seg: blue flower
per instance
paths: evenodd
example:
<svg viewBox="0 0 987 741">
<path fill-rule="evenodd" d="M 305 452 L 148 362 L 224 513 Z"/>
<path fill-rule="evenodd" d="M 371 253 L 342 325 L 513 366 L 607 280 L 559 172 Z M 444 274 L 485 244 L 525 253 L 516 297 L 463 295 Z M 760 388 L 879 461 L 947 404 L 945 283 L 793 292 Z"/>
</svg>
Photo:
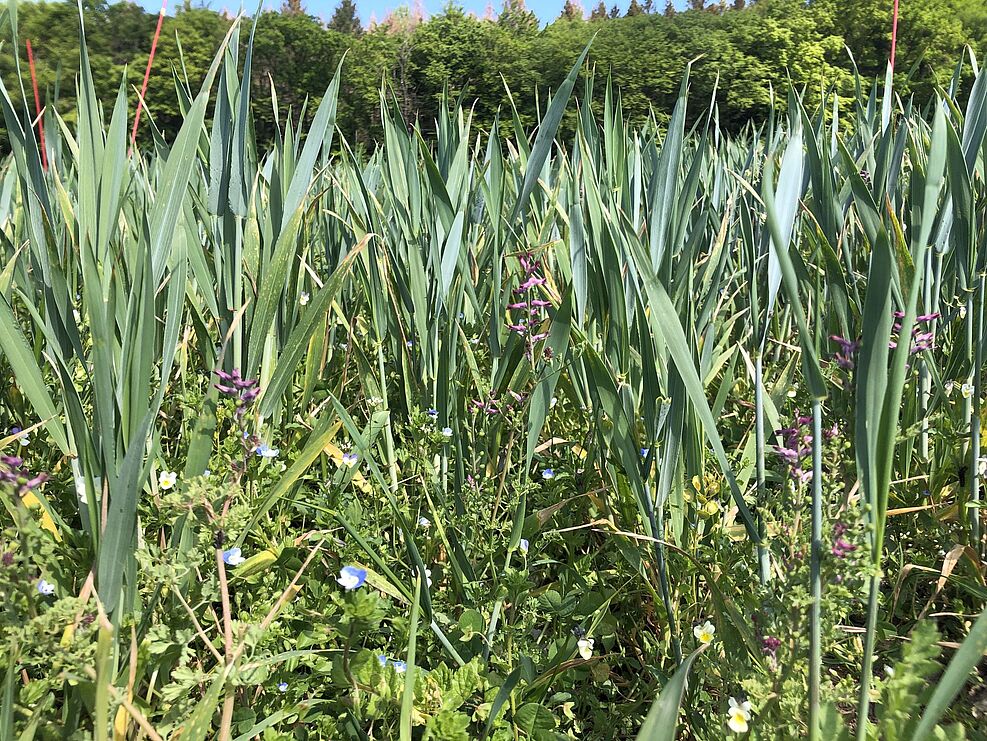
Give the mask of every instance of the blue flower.
<svg viewBox="0 0 987 741">
<path fill-rule="evenodd" d="M 555 475 L 553 469 L 547 468 L 542 470 L 542 479 L 548 480 L 553 479 Z"/>
<path fill-rule="evenodd" d="M 453 430 L 449 427 L 445 427 L 441 430 L 441 434 L 446 438 L 451 438 L 453 433 Z"/>
<path fill-rule="evenodd" d="M 392 666 L 397 673 L 404 673 L 407 668 L 406 662 L 398 660 L 393 660 L 391 663 Z"/>
<path fill-rule="evenodd" d="M 352 468 L 356 466 L 358 461 L 358 455 L 354 453 L 347 453 L 342 456 L 342 463 L 348 467 Z"/>
<path fill-rule="evenodd" d="M 650 448 L 641 448 L 640 453 L 641 457 L 647 457 L 649 453 Z"/>
<path fill-rule="evenodd" d="M 270 459 L 276 458 L 279 454 L 279 449 L 270 447 L 267 443 L 261 443 L 254 449 L 257 456 Z"/>
<path fill-rule="evenodd" d="M 277 686 L 278 690 L 283 693 L 287 692 L 287 691 L 289 687 L 288 683 L 284 681 L 281 681 Z"/>
<path fill-rule="evenodd" d="M 526 554 L 529 549 L 529 541 L 522 538 L 519 543 L 519 547 L 522 552 Z"/>
<path fill-rule="evenodd" d="M 384 654 L 380 654 L 376 656 L 379 663 L 382 667 L 387 667 L 385 666 L 389 663 L 387 658 Z"/>
<path fill-rule="evenodd" d="M 340 569 L 340 574 L 336 581 L 348 591 L 355 590 L 365 583 L 367 575 L 366 569 L 362 569 L 354 566 L 346 566 Z"/>
<path fill-rule="evenodd" d="M 240 547 L 235 547 L 223 552 L 223 560 L 227 565 L 235 567 L 241 564 L 246 560 L 243 556 Z"/>
<path fill-rule="evenodd" d="M 37 589 L 39 593 L 45 596 L 49 596 L 54 594 L 55 590 L 55 586 L 44 579 L 39 579 L 37 585 Z"/>
<path fill-rule="evenodd" d="M 431 408 L 426 411 L 427 416 L 428 416 L 434 420 L 438 417 L 438 413 L 436 409 L 432 408 Z"/>
</svg>

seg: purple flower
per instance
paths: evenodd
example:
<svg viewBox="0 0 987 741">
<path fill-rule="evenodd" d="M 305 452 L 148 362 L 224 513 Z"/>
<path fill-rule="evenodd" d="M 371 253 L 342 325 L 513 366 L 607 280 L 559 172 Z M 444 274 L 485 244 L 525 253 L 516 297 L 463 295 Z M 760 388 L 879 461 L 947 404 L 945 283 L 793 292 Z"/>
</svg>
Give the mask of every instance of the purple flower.
<svg viewBox="0 0 987 741">
<path fill-rule="evenodd" d="M 856 550 L 857 546 L 854 544 L 850 543 L 841 537 L 838 537 L 834 543 L 831 552 L 836 558 L 844 558 L 849 554 Z"/>
<path fill-rule="evenodd" d="M 774 657 L 778 649 L 781 645 L 780 639 L 770 636 L 765 636 L 762 640 L 762 649 L 764 654 Z"/>
</svg>

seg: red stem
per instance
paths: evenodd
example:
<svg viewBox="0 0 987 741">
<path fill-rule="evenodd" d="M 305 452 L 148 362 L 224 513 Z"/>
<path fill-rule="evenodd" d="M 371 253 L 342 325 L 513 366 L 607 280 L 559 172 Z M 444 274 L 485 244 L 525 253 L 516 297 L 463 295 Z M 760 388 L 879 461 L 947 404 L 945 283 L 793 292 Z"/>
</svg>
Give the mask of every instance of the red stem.
<svg viewBox="0 0 987 741">
<path fill-rule="evenodd" d="M 133 126 L 131 141 L 131 152 L 135 145 L 138 128 L 151 70 L 161 29 L 164 16 L 165 16 L 167 0 L 163 0 L 162 6 L 159 14 L 148 61 L 146 68 Z"/>
<path fill-rule="evenodd" d="M 895 65 L 897 33 L 899 14 L 899 0 L 894 0 L 893 7 L 893 20 L 891 44 L 890 65 L 892 73 L 893 73 Z"/>
<path fill-rule="evenodd" d="M 26 45 L 30 72 L 36 109 L 37 119 L 37 124 L 43 169 L 47 170 L 48 167 L 44 136 L 42 116 L 33 52 L 30 40 L 26 39 Z"/>
</svg>

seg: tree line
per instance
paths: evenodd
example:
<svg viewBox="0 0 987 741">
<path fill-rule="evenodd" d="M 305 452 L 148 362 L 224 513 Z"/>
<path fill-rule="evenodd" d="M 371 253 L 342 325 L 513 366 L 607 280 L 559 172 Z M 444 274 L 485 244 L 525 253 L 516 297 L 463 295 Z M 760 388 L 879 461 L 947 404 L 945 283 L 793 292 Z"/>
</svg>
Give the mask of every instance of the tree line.
<svg viewBox="0 0 987 741">
<path fill-rule="evenodd" d="M 690 82 L 693 100 L 708 101 L 715 95 L 721 127 L 734 131 L 765 116 L 773 96 L 781 95 L 790 81 L 804 89 L 810 101 L 825 88 L 852 93 L 855 67 L 865 79 L 883 76 L 891 48 L 891 0 L 690 0 L 689 10 L 676 11 L 668 1 L 658 8 L 652 0 L 631 0 L 626 12 L 601 2 L 586 11 L 574 0 L 565 0 L 557 19 L 543 27 L 521 0 L 506 0 L 499 12 L 477 18 L 452 2 L 439 14 L 427 18 L 413 7 L 401 7 L 381 19 L 359 19 L 353 0 L 342 0 L 328 22 L 307 13 L 302 0 L 286 0 L 280 12 L 264 12 L 257 18 L 252 67 L 254 114 L 258 138 L 267 139 L 304 109 L 313 112 L 341 60 L 343 68 L 337 124 L 350 142 L 371 148 L 381 132 L 381 87 L 406 118 L 429 130 L 445 95 L 463 98 L 473 109 L 474 122 L 484 128 L 497 116 L 516 113 L 522 125 L 531 125 L 582 49 L 595 35 L 586 74 L 594 73 L 593 105 L 602 105 L 608 76 L 620 96 L 624 114 L 633 123 L 671 111 L 686 64 L 692 63 Z M 901 5 L 896 54 L 896 90 L 923 100 L 947 84 L 967 45 L 981 58 L 987 50 L 987 5 L 980 0 L 905 0 Z M 72 111 L 79 55 L 77 3 L 71 1 L 18 3 L 19 40 L 13 41 L 8 26 L 0 52 L 0 74 L 15 103 L 24 89 L 31 96 L 24 40 L 32 42 L 41 101 L 61 112 Z M 142 124 L 141 137 L 150 138 L 152 123 L 167 140 L 181 122 L 181 87 L 197 88 L 232 20 L 229 15 L 187 2 L 164 21 L 146 97 L 149 116 Z M 113 98 L 125 74 L 134 109 L 158 16 L 130 2 L 84 1 L 84 18 L 95 85 L 103 101 Z M 22 80 L 17 80 L 14 52 L 20 55 Z"/>
</svg>

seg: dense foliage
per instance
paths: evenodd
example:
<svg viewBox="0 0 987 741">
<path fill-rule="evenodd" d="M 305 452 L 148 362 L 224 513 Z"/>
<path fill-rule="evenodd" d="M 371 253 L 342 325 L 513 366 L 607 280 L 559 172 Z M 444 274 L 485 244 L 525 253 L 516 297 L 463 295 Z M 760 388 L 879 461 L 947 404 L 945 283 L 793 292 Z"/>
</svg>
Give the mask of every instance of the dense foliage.
<svg viewBox="0 0 987 741">
<path fill-rule="evenodd" d="M 443 95 L 461 96 L 465 107 L 474 107 L 475 126 L 486 132 L 498 112 L 509 110 L 508 88 L 525 127 L 538 121 L 538 104 L 563 81 L 572 60 L 595 34 L 588 69 L 611 76 L 622 92 L 624 113 L 631 125 L 642 125 L 653 112 L 660 120 L 671 111 L 686 64 L 699 56 L 692 69 L 692 92 L 697 101 L 709 101 L 716 94 L 721 127 L 736 133 L 745 123 L 764 120 L 776 94 L 791 82 L 806 88 L 807 103 L 817 104 L 820 89 L 830 88 L 845 98 L 853 97 L 854 62 L 865 79 L 883 76 L 891 39 L 891 0 L 763 0 L 724 4 L 706 2 L 703 10 L 670 13 L 658 4 L 633 2 L 625 13 L 593 11 L 587 20 L 574 4 L 560 5 L 560 18 L 542 29 L 521 0 L 509 0 L 496 18 L 478 19 L 451 4 L 443 13 L 424 20 L 404 7 L 363 31 L 352 2 L 342 2 L 329 22 L 304 14 L 304 3 L 287 2 L 282 13 L 262 13 L 256 31 L 251 84 L 257 140 L 269 145 L 276 129 L 275 108 L 283 121 L 290 110 L 297 117 L 307 99 L 311 114 L 344 56 L 338 116 L 339 129 L 353 145 L 374 146 L 382 134 L 379 99 L 382 80 L 388 84 L 405 118 L 432 133 Z M 927 0 L 901 3 L 896 88 L 900 95 L 917 94 L 923 101 L 948 82 L 954 63 L 969 44 L 977 55 L 987 52 L 987 6 L 980 0 Z M 182 109 L 173 74 L 197 89 L 232 20 L 221 13 L 187 4 L 165 19 L 146 101 L 155 125 L 170 140 L 182 122 Z M 40 98 L 70 117 L 74 108 L 74 72 L 78 67 L 78 29 L 76 1 L 20 3 L 21 40 L 0 47 L 0 74 L 16 101 L 20 93 L 12 56 L 29 38 L 36 54 Z M 107 3 L 85 0 L 90 57 L 97 94 L 104 99 L 115 96 L 124 67 L 129 67 L 128 102 L 134 108 L 157 17 L 130 2 Z M 593 95 L 598 114 L 602 110 L 603 87 Z M 571 135 L 575 119 L 565 120 L 562 131 Z M 272 95 L 271 80 L 277 88 L 276 107 Z"/>
<path fill-rule="evenodd" d="M 817 106 L 786 88 L 758 125 L 733 135 L 687 73 L 666 119 L 632 125 L 617 89 L 587 73 L 587 51 L 576 52 L 534 125 L 510 111 L 478 132 L 469 106 L 442 97 L 427 131 L 404 118 L 400 99 L 380 101 L 381 146 L 360 150 L 337 131 L 345 70 L 321 91 L 306 124 L 271 118 L 273 147 L 259 143 L 253 65 L 261 60 L 260 32 L 235 22 L 214 53 L 201 86 L 175 86 L 181 116 L 174 134 L 128 151 L 133 114 L 125 86 L 101 103 L 84 43 L 74 107 L 45 112 L 43 149 L 32 108 L 0 89 L 11 152 L 0 164 L 0 621 L 0 739 L 436 739 L 703 739 L 983 739 L 987 701 L 983 421 L 987 216 L 987 73 L 965 56 L 938 95 L 922 106 L 896 94 L 896 79 L 864 85 L 847 101 L 825 87 Z M 16 5 L 0 21 L 19 37 Z"/>
</svg>

